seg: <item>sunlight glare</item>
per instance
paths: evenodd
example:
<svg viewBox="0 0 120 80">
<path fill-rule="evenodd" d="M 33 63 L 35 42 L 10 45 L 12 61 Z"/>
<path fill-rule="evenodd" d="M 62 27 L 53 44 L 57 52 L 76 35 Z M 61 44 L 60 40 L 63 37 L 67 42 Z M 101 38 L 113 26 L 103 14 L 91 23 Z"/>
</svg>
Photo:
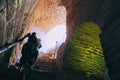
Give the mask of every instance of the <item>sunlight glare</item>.
<svg viewBox="0 0 120 80">
<path fill-rule="evenodd" d="M 61 44 L 65 42 L 66 38 L 66 25 L 60 25 L 58 26 L 57 26 L 52 29 L 43 37 L 41 41 L 42 45 L 42 47 L 38 50 L 41 52 L 46 53 L 50 53 L 48 52 L 53 53 L 55 53 L 61 45 Z"/>
</svg>

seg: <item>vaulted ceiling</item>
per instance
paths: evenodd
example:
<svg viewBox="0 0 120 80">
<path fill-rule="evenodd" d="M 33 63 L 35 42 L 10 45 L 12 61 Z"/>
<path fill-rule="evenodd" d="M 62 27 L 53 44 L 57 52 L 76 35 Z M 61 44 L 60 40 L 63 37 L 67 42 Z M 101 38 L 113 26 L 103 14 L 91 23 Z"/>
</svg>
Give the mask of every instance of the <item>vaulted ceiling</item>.
<svg viewBox="0 0 120 80">
<path fill-rule="evenodd" d="M 66 22 L 66 10 L 64 6 L 58 6 L 59 2 L 59 0 L 38 0 L 38 1 L 35 6 L 28 20 L 28 24 L 33 25 L 35 25 L 39 27 L 43 30 L 47 32 L 48 31 L 52 28 L 59 25 L 67 23 Z M 29 25 L 28 27 L 30 27 Z"/>
</svg>

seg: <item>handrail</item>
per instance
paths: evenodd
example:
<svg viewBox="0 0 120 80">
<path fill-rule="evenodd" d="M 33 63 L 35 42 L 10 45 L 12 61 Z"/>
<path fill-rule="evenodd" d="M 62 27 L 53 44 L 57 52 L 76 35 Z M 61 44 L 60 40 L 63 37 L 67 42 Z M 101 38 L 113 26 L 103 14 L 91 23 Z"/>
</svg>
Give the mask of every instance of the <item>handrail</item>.
<svg viewBox="0 0 120 80">
<path fill-rule="evenodd" d="M 0 53 L 2 53 L 8 50 L 21 42 L 27 37 L 30 35 L 29 33 L 22 38 L 13 43 L 5 45 L 1 47 L 0 48 Z"/>
</svg>

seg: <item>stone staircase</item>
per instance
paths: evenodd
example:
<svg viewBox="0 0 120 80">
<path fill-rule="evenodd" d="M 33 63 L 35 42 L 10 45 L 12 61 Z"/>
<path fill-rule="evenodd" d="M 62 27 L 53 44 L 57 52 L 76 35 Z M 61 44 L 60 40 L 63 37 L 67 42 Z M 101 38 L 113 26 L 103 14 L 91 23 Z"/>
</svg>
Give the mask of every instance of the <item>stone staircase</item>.
<svg viewBox="0 0 120 80">
<path fill-rule="evenodd" d="M 41 71 L 46 72 L 52 72 L 54 70 L 55 66 L 55 60 L 57 59 L 51 59 L 47 57 L 40 57 L 42 58 L 38 58 L 36 62 L 34 68 L 33 66 L 33 70 Z"/>
<path fill-rule="evenodd" d="M 26 78 L 26 80 L 55 80 L 55 70 L 56 72 L 55 63 L 55 59 L 52 59 L 44 57 L 43 58 L 37 59 L 36 63 L 35 64 L 35 65 L 31 71 L 27 73 Z"/>
<path fill-rule="evenodd" d="M 32 70 L 27 72 L 26 75 L 26 79 L 24 80 L 55 80 L 55 70 L 56 72 L 55 64 L 55 60 L 57 59 L 51 59 L 48 57 L 45 56 L 43 57 L 38 58 L 35 64 L 35 65 Z"/>
<path fill-rule="evenodd" d="M 25 80 L 55 80 L 55 78 L 54 74 L 53 74 L 49 72 L 44 72 L 40 71 L 42 72 L 33 70 L 31 72 L 30 70 L 27 74 L 26 72 L 26 76 Z"/>
<path fill-rule="evenodd" d="M 55 65 L 55 59 L 51 59 L 47 57 L 43 57 L 38 59 L 37 60 L 35 64 L 35 65 L 32 70 L 27 70 L 26 73 L 25 79 L 23 79 L 23 74 L 25 73 L 21 72 L 20 72 L 14 69 L 8 69 L 8 72 L 7 70 L 6 75 L 4 75 L 3 79 L 0 79 L 1 80 L 55 80 L 55 74 L 56 70 Z"/>
</svg>

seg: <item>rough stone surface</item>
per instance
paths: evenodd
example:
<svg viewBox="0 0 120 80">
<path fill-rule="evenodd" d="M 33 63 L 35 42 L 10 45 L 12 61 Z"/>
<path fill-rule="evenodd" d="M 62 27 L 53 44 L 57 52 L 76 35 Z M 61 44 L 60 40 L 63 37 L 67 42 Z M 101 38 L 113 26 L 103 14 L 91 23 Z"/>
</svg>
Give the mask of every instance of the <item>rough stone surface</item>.
<svg viewBox="0 0 120 80">
<path fill-rule="evenodd" d="M 120 31 L 119 29 L 120 23 L 119 25 L 120 13 L 120 0 L 89 0 L 71 0 L 69 1 L 65 0 L 61 0 L 63 1 L 62 4 L 66 6 L 67 12 L 67 34 L 69 34 L 67 38 L 69 41 L 70 36 L 72 33 L 75 27 L 83 22 L 93 21 L 94 22 L 98 24 L 102 31 L 101 37 L 101 41 L 105 57 L 106 63 L 111 80 L 118 80 L 120 79 L 119 75 L 120 75 L 119 71 L 120 73 L 119 64 L 115 62 L 117 61 L 118 62 L 120 61 L 119 54 L 119 34 L 118 32 Z M 62 62 L 62 58 L 58 58 L 61 59 Z M 60 61 L 59 59 L 58 61 Z M 113 44 L 115 45 L 112 45 Z M 108 55 L 110 56 L 107 56 Z"/>
<path fill-rule="evenodd" d="M 90 23 L 85 23 L 80 25 L 80 27 L 76 28 L 75 29 L 72 35 L 71 36 L 66 48 L 64 52 L 63 62 L 62 66 L 62 70 L 57 74 L 57 80 L 80 80 L 78 79 L 85 80 L 105 80 L 105 62 L 103 56 L 102 48 L 101 48 L 99 36 L 101 32 L 99 28 L 95 23 L 89 22 Z"/>
<path fill-rule="evenodd" d="M 0 30 L 1 28 L 0 33 L 0 46 L 5 45 L 6 43 L 8 44 L 14 42 L 19 39 L 20 35 L 21 36 L 24 29 L 25 28 L 24 23 L 26 20 L 27 15 L 29 15 L 30 9 L 34 4 L 35 2 L 35 0 L 18 0 L 20 1 L 16 0 L 12 1 L 13 0 L 8 0 L 8 2 L 6 2 L 7 5 L 3 4 L 6 3 L 4 1 L 6 0 L 1 0 L 0 3 L 1 4 L 0 9 L 2 9 L 0 13 Z M 5 62 L 9 62 L 9 58 L 12 50 L 5 52 L 8 54 L 4 56 L 7 58 L 6 59 Z"/>
<path fill-rule="evenodd" d="M 32 13 L 30 17 L 29 18 L 27 25 L 28 28 L 32 26 L 33 25 L 39 27 L 44 31 L 47 32 L 54 27 L 62 24 L 65 24 L 66 20 L 66 11 L 64 6 L 59 6 L 58 3 L 59 5 L 59 0 L 38 0 L 37 4 L 36 4 L 35 8 Z"/>
</svg>

